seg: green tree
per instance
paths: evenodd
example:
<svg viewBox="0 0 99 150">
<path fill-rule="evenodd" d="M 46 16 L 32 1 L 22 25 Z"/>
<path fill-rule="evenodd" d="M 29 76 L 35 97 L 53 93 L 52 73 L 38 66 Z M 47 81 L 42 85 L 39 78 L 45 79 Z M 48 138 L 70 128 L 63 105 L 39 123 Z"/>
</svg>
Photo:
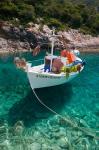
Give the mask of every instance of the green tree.
<svg viewBox="0 0 99 150">
<path fill-rule="evenodd" d="M 20 4 L 22 5 L 18 5 L 18 16 L 20 19 L 21 20 L 25 22 L 27 22 L 35 19 L 35 10 L 33 6 L 32 5 Z"/>
<path fill-rule="evenodd" d="M 12 4 L 14 3 L 4 2 L 6 3 L 0 3 L 0 12 L 1 18 L 5 17 L 3 18 L 10 18 L 18 16 L 17 15 L 18 10 L 17 9 L 16 5 Z"/>
</svg>

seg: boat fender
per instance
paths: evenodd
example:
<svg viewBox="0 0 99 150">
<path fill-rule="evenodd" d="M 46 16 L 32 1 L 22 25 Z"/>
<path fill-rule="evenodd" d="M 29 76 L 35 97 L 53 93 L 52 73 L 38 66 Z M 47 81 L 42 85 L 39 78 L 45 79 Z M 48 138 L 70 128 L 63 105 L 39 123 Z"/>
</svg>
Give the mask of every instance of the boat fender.
<svg viewBox="0 0 99 150">
<path fill-rule="evenodd" d="M 65 73 L 66 71 L 66 67 L 64 66 L 62 67 L 61 67 L 60 71 Z"/>
<path fill-rule="evenodd" d="M 77 66 L 75 66 L 77 65 L 73 66 L 70 68 L 71 72 L 77 72 Z"/>
<path fill-rule="evenodd" d="M 65 74 L 66 72 L 66 78 L 69 77 L 70 69 L 71 68 L 66 68 Z"/>
<path fill-rule="evenodd" d="M 69 77 L 70 70 L 71 69 L 64 66 L 61 68 L 61 72 L 64 72 L 66 75 L 66 77 Z"/>
<path fill-rule="evenodd" d="M 70 73 L 70 68 L 66 68 L 66 72 L 69 73 Z"/>
<path fill-rule="evenodd" d="M 60 69 L 62 70 L 60 71 L 65 73 L 66 72 L 70 73 L 70 68 L 64 66 Z"/>
<path fill-rule="evenodd" d="M 77 72 L 77 65 L 75 66 L 73 66 L 69 68 L 70 67 L 63 67 L 61 68 L 61 72 L 67 73 L 76 72 Z"/>
<path fill-rule="evenodd" d="M 79 71 L 80 73 L 81 67 L 83 65 L 77 65 L 77 71 Z"/>
</svg>

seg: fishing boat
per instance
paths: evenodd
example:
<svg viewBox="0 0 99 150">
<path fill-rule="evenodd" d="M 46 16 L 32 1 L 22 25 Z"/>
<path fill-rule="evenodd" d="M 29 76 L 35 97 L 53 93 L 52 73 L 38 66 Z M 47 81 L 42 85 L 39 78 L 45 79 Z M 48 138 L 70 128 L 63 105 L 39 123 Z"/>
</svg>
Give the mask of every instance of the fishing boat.
<svg viewBox="0 0 99 150">
<path fill-rule="evenodd" d="M 37 65 L 38 66 L 33 66 L 31 65 L 33 64 L 28 62 L 26 65 L 26 70 L 29 81 L 32 89 L 48 87 L 60 85 L 69 82 L 81 73 L 84 68 L 85 62 L 78 57 L 77 55 L 78 51 L 64 50 L 61 51 L 61 55 L 59 56 L 57 56 L 53 54 L 55 42 L 55 37 L 58 35 L 55 35 L 55 31 L 53 29 L 51 39 L 51 53 L 46 55 L 43 60 L 43 64 Z"/>
</svg>

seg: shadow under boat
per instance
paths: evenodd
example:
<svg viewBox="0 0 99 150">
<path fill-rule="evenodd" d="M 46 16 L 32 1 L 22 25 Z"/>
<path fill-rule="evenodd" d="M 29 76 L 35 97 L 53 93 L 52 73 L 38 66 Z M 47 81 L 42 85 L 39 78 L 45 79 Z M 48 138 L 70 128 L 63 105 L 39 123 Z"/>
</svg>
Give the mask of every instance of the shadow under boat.
<svg viewBox="0 0 99 150">
<path fill-rule="evenodd" d="M 30 90 L 26 97 L 25 97 L 21 100 L 13 105 L 13 107 L 9 110 L 8 119 L 10 125 L 12 125 L 16 123 L 16 122 L 20 120 L 24 122 L 24 125 L 28 127 L 32 125 L 40 119 L 46 119 L 52 115 L 53 115 L 48 109 L 43 106 L 39 102 L 34 95 L 32 90 Z M 35 91 L 38 96 L 43 102 L 45 104 L 57 112 L 60 112 L 62 108 L 63 108 L 65 104 L 69 103 L 70 99 L 71 101 L 72 93 L 72 85 L 69 83 L 59 86 L 44 88 L 40 89 L 36 89 Z"/>
</svg>

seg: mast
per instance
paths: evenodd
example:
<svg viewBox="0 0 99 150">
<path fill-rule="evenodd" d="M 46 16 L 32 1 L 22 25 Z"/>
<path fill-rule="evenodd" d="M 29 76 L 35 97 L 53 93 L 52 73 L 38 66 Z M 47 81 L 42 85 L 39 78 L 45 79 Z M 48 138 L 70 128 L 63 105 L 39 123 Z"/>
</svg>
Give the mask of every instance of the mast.
<svg viewBox="0 0 99 150">
<path fill-rule="evenodd" d="M 50 72 L 52 69 L 52 64 L 53 56 L 54 44 L 55 40 L 54 42 L 55 30 L 53 27 L 52 34 L 52 42 L 51 53 L 51 57 L 50 68 Z"/>
</svg>

